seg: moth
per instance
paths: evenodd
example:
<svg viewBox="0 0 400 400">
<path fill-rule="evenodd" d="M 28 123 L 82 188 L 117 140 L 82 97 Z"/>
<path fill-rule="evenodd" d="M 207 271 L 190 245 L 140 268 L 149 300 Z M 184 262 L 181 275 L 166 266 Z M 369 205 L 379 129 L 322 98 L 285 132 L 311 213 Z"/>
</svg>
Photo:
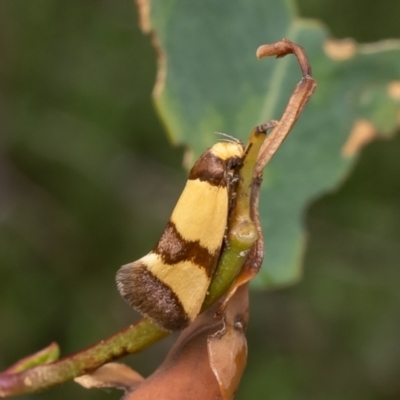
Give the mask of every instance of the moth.
<svg viewBox="0 0 400 400">
<path fill-rule="evenodd" d="M 231 177 L 240 164 L 244 156 L 244 146 L 238 142 L 219 142 L 202 154 L 191 170 L 186 185 L 158 242 L 150 253 L 136 261 L 123 266 L 118 270 L 116 278 L 118 290 L 128 304 L 162 328 L 169 331 L 182 329 L 189 325 L 199 313 L 219 257 L 227 224 L 229 208 L 229 186 Z"/>
</svg>

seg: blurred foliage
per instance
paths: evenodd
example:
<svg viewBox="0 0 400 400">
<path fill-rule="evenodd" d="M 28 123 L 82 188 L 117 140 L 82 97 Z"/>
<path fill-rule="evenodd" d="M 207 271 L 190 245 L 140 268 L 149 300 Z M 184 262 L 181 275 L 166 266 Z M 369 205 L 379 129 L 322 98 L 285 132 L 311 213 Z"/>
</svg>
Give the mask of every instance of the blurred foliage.
<svg viewBox="0 0 400 400">
<path fill-rule="evenodd" d="M 151 104 L 150 96 L 156 72 L 155 57 L 149 38 L 142 35 L 137 26 L 137 16 L 132 1 L 1 0 L 0 5 L 0 231 L 0 370 L 56 339 L 65 355 L 89 345 L 127 325 L 133 320 L 132 312 L 118 296 L 114 283 L 115 272 L 119 266 L 145 254 L 157 239 L 184 184 L 185 176 L 181 168 L 182 150 L 170 146 Z M 375 142 L 366 148 L 352 174 L 339 191 L 323 198 L 311 206 L 307 218 L 309 242 L 305 258 L 305 276 L 300 285 L 273 293 L 253 293 L 249 334 L 249 363 L 237 399 L 398 399 L 400 395 L 400 321 L 399 266 L 400 258 L 400 187 L 397 177 L 400 172 L 400 140 L 398 136 L 395 140 Z M 400 3 L 386 2 L 331 0 L 323 2 L 301 0 L 299 6 L 303 16 L 323 17 L 337 37 L 351 36 L 361 41 L 377 40 L 397 34 Z M 41 394 L 22 398 L 120 398 L 120 394 L 86 391 L 71 383 Z M 165 341 L 151 350 L 130 359 L 135 368 L 146 375 L 158 364 L 170 342 Z"/>
</svg>

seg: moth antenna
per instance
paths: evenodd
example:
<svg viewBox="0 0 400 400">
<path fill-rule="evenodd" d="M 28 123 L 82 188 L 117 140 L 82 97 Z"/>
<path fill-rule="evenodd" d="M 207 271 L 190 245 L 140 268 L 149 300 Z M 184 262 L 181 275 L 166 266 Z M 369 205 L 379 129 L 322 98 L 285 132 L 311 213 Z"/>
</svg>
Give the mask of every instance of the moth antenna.
<svg viewBox="0 0 400 400">
<path fill-rule="evenodd" d="M 221 139 L 221 141 L 229 142 L 234 143 L 240 144 L 240 145 L 244 146 L 244 143 L 242 141 L 235 137 L 231 135 L 221 132 L 214 132 L 215 134 L 223 136 L 227 139 L 223 140 L 225 139 Z"/>
</svg>

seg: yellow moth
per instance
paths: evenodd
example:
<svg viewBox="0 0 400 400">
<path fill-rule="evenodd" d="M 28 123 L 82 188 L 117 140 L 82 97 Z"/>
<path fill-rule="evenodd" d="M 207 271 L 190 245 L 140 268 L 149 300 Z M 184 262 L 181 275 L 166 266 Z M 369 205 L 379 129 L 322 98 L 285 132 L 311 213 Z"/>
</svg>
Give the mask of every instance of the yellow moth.
<svg viewBox="0 0 400 400">
<path fill-rule="evenodd" d="M 229 204 L 229 174 L 240 164 L 244 154 L 243 146 L 236 142 L 219 142 L 202 154 L 191 170 L 185 187 L 175 207 L 168 223 L 159 241 L 151 252 L 137 261 L 122 266 L 117 273 L 117 286 L 121 295 L 132 307 L 164 329 L 169 330 L 179 330 L 187 326 L 199 313 L 219 257 L 227 223 Z"/>
</svg>

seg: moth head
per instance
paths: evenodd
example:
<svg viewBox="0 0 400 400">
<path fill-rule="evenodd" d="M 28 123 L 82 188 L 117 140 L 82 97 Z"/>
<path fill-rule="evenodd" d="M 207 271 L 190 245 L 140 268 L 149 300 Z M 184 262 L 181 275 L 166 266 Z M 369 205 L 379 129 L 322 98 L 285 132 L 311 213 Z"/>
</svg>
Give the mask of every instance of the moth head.
<svg viewBox="0 0 400 400">
<path fill-rule="evenodd" d="M 235 142 L 217 142 L 213 147 L 209 149 L 211 153 L 223 161 L 227 161 L 233 159 L 242 159 L 244 153 L 244 149 L 242 144 Z"/>
</svg>

